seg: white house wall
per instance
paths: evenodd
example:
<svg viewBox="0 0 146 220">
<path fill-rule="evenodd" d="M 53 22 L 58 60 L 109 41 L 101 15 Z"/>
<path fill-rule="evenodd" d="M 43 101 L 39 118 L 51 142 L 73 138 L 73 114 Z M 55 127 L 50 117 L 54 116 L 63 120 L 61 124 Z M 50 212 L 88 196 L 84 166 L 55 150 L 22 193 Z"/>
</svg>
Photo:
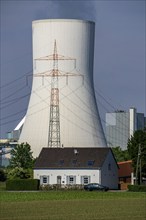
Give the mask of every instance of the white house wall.
<svg viewBox="0 0 146 220">
<path fill-rule="evenodd" d="M 37 73 L 39 73 L 53 69 L 53 61 L 36 61 L 36 59 L 53 54 L 55 39 L 57 46 L 57 52 L 59 55 L 63 55 L 67 57 L 71 57 L 76 59 L 76 66 L 74 65 L 74 61 L 69 60 L 67 61 L 58 61 L 58 69 L 69 73 L 74 73 L 74 76 L 68 76 L 68 85 L 66 82 L 66 77 L 58 77 L 59 89 L 60 120 L 60 128 L 61 144 L 65 147 L 107 147 L 96 103 L 93 84 L 93 71 L 94 49 L 94 32 L 95 28 L 94 22 L 89 22 L 80 20 L 50 19 L 47 20 L 33 21 L 33 81 L 31 95 L 24 125 L 20 136 L 19 143 L 24 142 L 28 142 L 31 146 L 34 158 L 38 156 L 42 148 L 48 146 L 49 120 L 50 108 L 51 77 L 44 77 L 44 82 L 42 83 L 42 77 L 35 77 Z M 81 73 L 84 77 L 77 75 Z"/>
<path fill-rule="evenodd" d="M 118 167 L 111 152 L 110 150 L 105 161 L 104 162 L 104 163 L 101 169 L 101 184 L 107 186 L 111 189 L 118 189 Z"/>
<path fill-rule="evenodd" d="M 100 171 L 98 170 L 88 170 L 80 169 L 76 170 L 66 169 L 58 169 L 60 170 L 54 169 L 43 169 L 45 170 L 40 169 L 36 169 L 35 171 L 34 169 L 34 179 L 40 179 L 42 175 L 43 176 L 47 176 L 49 180 L 49 184 L 57 184 L 57 176 L 61 176 L 61 183 L 62 185 L 66 185 L 67 183 L 67 176 L 75 176 L 76 178 L 76 184 L 81 184 L 81 177 L 84 176 L 90 176 L 90 182 L 100 183 Z"/>
</svg>

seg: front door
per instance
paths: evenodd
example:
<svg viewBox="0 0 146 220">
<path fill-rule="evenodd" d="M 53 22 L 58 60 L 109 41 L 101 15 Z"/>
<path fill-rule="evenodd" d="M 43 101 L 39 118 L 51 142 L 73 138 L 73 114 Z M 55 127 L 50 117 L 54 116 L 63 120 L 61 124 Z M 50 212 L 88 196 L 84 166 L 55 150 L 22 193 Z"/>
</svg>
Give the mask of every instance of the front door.
<svg viewBox="0 0 146 220">
<path fill-rule="evenodd" d="M 61 176 L 57 176 L 57 184 L 60 185 L 61 185 Z"/>
</svg>

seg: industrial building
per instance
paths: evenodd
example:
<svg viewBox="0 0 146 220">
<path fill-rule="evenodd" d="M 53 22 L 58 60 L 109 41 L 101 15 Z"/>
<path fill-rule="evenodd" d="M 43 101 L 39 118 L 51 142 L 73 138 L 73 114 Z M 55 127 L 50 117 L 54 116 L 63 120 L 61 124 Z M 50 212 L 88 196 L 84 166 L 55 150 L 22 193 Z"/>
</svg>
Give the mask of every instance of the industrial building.
<svg viewBox="0 0 146 220">
<path fill-rule="evenodd" d="M 11 157 L 11 151 L 17 144 L 17 142 L 8 140 L 9 139 L 0 139 L 0 167 L 7 167 L 9 165 L 9 161 Z"/>
<path fill-rule="evenodd" d="M 41 20 L 33 21 L 32 29 L 33 37 L 33 79 L 31 95 L 25 119 L 19 139 L 19 143 L 25 142 L 29 143 L 33 152 L 33 156 L 37 157 L 43 147 L 55 148 L 66 147 L 107 147 L 106 141 L 101 123 L 95 98 L 93 82 L 93 71 L 94 49 L 94 38 L 95 26 L 94 22 L 72 19 L 48 19 L 46 20 Z"/>
<path fill-rule="evenodd" d="M 144 117 L 144 113 L 138 113 L 136 109 L 137 108 L 130 108 L 128 112 L 122 110 L 118 110 L 112 113 L 106 113 L 106 135 L 107 143 L 109 147 L 113 147 L 120 146 L 123 150 L 127 149 L 127 143 L 129 138 L 131 138 L 136 130 L 139 130 L 144 129 L 145 125 L 146 127 L 146 117 Z"/>
</svg>

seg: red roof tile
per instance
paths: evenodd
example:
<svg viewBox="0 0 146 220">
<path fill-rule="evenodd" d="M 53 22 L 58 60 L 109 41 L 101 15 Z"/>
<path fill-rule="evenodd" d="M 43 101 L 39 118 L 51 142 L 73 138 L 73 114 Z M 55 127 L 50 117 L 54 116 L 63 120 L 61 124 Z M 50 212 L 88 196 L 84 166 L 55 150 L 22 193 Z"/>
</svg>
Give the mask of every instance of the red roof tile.
<svg viewBox="0 0 146 220">
<path fill-rule="evenodd" d="M 131 176 L 132 171 L 133 173 L 132 160 L 130 160 L 128 161 L 118 162 L 119 169 L 118 173 L 120 178 L 121 177 L 126 177 Z"/>
</svg>

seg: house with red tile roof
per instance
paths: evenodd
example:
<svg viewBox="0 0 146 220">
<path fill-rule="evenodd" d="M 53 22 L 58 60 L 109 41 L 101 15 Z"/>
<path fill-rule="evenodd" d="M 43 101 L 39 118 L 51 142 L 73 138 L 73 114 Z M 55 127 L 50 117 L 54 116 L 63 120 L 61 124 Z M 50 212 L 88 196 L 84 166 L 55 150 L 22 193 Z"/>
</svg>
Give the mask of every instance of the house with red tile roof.
<svg viewBox="0 0 146 220">
<path fill-rule="evenodd" d="M 129 161 L 118 162 L 119 169 L 118 172 L 119 182 L 121 186 L 121 189 L 127 189 L 127 185 L 132 184 L 133 184 L 133 173 L 132 160 L 127 160 Z"/>
</svg>

